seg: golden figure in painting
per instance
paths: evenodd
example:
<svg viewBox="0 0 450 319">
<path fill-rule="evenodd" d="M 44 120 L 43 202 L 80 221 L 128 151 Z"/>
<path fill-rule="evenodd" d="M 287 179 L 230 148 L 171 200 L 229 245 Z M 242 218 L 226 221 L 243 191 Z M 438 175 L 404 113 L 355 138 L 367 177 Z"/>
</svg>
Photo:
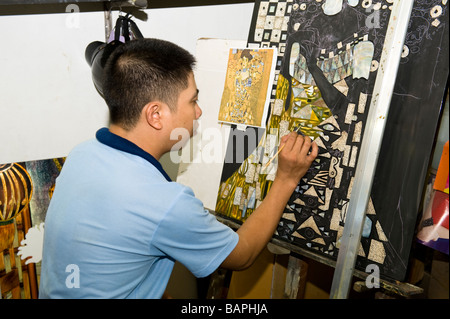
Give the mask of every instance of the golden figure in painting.
<svg viewBox="0 0 450 319">
<path fill-rule="evenodd" d="M 250 126 L 265 127 L 264 121 L 268 106 L 268 94 L 270 95 L 269 87 L 272 83 L 273 79 L 273 75 L 274 49 L 230 49 L 225 85 L 218 117 L 219 121 Z"/>
</svg>

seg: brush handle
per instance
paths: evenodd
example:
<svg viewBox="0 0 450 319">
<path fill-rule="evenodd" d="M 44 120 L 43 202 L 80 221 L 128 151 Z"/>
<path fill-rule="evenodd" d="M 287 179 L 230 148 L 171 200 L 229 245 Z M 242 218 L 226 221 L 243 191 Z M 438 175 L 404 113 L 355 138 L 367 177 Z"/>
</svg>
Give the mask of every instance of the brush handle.
<svg viewBox="0 0 450 319">
<path fill-rule="evenodd" d="M 284 148 L 285 144 L 283 144 L 278 150 L 274 156 L 269 160 L 263 168 L 264 171 L 270 164 L 278 155 L 282 150 Z"/>
<path fill-rule="evenodd" d="M 270 164 L 278 155 L 282 150 L 284 148 L 285 144 L 283 144 L 278 150 L 274 156 L 267 162 L 263 168 L 264 171 Z M 299 125 L 296 130 L 292 132 L 294 132 L 299 133 L 304 136 L 304 134 L 299 131 L 300 127 Z"/>
</svg>

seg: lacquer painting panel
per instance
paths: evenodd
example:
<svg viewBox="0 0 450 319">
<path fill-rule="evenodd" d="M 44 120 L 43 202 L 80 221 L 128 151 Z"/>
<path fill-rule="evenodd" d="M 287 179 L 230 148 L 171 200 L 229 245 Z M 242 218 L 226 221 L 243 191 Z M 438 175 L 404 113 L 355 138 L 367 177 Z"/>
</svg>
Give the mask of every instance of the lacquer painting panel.
<svg viewBox="0 0 450 319">
<path fill-rule="evenodd" d="M 319 155 L 292 195 L 274 236 L 336 260 L 344 226 L 366 121 L 392 7 L 393 1 L 288 1 L 256 1 L 248 46 L 277 47 L 279 54 L 271 102 L 271 110 L 265 134 L 253 152 L 230 177 L 231 164 L 225 163 L 222 181 L 218 196 L 216 210 L 225 216 L 244 221 L 248 215 L 249 203 L 256 208 L 269 189 L 276 170 L 276 160 L 264 170 L 270 158 L 275 154 L 280 138 L 290 131 L 299 129 L 301 133 L 314 139 L 319 146 Z M 364 271 L 366 264 L 378 264 L 383 276 L 400 280 L 405 276 L 410 246 L 418 207 L 412 204 L 411 210 L 394 213 L 408 222 L 394 227 L 392 216 L 397 208 L 392 199 L 379 197 L 380 184 L 384 192 L 394 179 L 397 184 L 406 176 L 393 173 L 411 152 L 399 153 L 397 149 L 389 149 L 383 141 L 382 154 L 389 153 L 388 157 L 380 156 L 373 193 L 368 204 L 356 266 Z M 426 111 L 429 115 L 426 135 L 430 144 L 436 128 L 438 110 L 448 69 L 441 54 L 426 59 L 422 58 L 427 51 L 448 47 L 448 40 L 441 40 L 448 28 L 447 7 L 439 1 L 433 3 L 417 1 L 411 19 L 394 96 L 415 96 L 432 91 L 436 100 L 428 105 Z M 404 130 L 408 127 L 404 117 L 412 116 L 411 121 L 422 121 L 407 111 L 403 101 L 393 100 L 393 114 L 387 124 L 385 139 L 412 146 L 406 135 L 391 131 L 400 121 Z M 402 73 L 414 66 L 419 71 L 431 64 L 434 70 L 442 69 L 442 72 L 429 73 L 429 83 L 435 83 L 433 90 L 412 86 Z M 405 192 L 406 188 L 398 187 L 403 193 L 397 199 L 409 198 L 416 202 L 421 182 L 419 177 L 409 188 L 415 188 L 416 192 Z M 414 160 L 423 166 L 432 151 L 425 146 L 426 151 L 413 153 Z M 423 19 L 428 20 L 426 36 L 418 42 L 417 36 L 423 29 Z M 390 173 L 380 172 L 380 167 L 388 166 Z M 421 175 L 412 171 L 417 165 L 409 167 L 411 174 Z M 448 49 L 442 54 L 448 58 Z M 237 192 L 236 181 L 241 184 Z"/>
</svg>

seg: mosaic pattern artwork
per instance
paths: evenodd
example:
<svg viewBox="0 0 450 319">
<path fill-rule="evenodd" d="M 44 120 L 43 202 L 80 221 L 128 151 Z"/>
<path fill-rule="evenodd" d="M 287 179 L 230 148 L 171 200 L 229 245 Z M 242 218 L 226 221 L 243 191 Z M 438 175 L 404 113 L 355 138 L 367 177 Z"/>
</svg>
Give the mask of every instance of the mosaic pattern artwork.
<svg viewBox="0 0 450 319">
<path fill-rule="evenodd" d="M 248 42 L 249 47 L 277 47 L 279 53 L 271 103 L 271 112 L 265 134 L 258 142 L 252 154 L 238 167 L 225 163 L 216 208 L 218 213 L 236 220 L 243 222 L 260 203 L 269 189 L 276 173 L 276 161 L 265 167 L 277 150 L 280 138 L 289 132 L 300 128 L 301 133 L 311 137 L 319 145 L 319 155 L 292 195 L 287 205 L 275 234 L 277 238 L 312 250 L 322 255 L 336 259 L 344 226 L 366 120 L 393 1 L 315 1 L 287 0 L 283 1 L 257 1 Z M 380 214 L 371 198 L 368 206 L 358 256 L 357 267 L 364 269 L 367 264 L 374 263 L 379 265 L 384 276 L 400 279 L 405 274 L 406 266 L 397 264 L 401 254 L 385 230 L 390 224 L 380 222 Z M 431 13 L 422 8 L 431 5 L 419 2 L 417 10 L 431 19 Z M 406 42 L 405 51 L 409 48 Z M 410 247 L 400 247 L 404 250 Z"/>
<path fill-rule="evenodd" d="M 13 231 L 8 234 L 8 238 L 0 238 L 10 244 L 16 260 L 22 262 L 16 263 L 21 283 L 21 298 L 37 298 L 40 273 L 40 261 L 42 254 L 42 235 L 46 213 L 54 188 L 56 179 L 62 168 L 65 158 L 56 158 L 45 160 L 31 161 L 16 163 L 0 164 L 0 228 L 12 227 Z M 35 256 L 29 252 L 40 252 Z M 0 251 L 0 259 L 5 258 Z M 4 266 L 3 260 L 0 260 L 0 264 Z M 40 236 L 35 235 L 40 232 Z"/>
<path fill-rule="evenodd" d="M 12 163 L 8 164 L 0 164 L 0 223 L 6 223 L 12 220 L 23 211 L 25 207 L 29 204 L 32 194 L 32 185 L 31 178 L 25 168 L 20 163 Z"/>
<path fill-rule="evenodd" d="M 270 89 L 269 85 L 272 83 L 276 50 L 272 49 L 230 49 L 227 71 L 224 90 L 218 117 L 219 121 L 238 124 L 248 126 L 264 127 L 269 105 Z"/>
<path fill-rule="evenodd" d="M 26 209 L 30 212 L 31 226 L 37 226 L 45 221 L 46 212 L 52 196 L 56 179 L 60 172 L 66 158 L 55 158 L 53 159 L 31 161 L 16 163 L 0 164 L 0 222 L 11 222 L 22 211 Z"/>
</svg>

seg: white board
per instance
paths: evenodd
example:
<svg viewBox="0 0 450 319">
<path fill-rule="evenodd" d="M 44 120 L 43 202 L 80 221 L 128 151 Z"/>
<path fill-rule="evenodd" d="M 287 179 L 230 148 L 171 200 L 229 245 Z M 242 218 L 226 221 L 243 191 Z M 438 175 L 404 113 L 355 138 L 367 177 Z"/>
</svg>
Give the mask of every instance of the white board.
<svg viewBox="0 0 450 319">
<path fill-rule="evenodd" d="M 215 209 L 216 201 L 230 130 L 230 125 L 218 123 L 218 114 L 225 81 L 229 51 L 230 47 L 245 47 L 247 40 L 231 40 L 202 38 L 197 41 L 196 53 L 197 65 L 195 72 L 195 77 L 199 93 L 199 105 L 203 112 L 199 122 L 200 126 L 196 135 L 191 139 L 189 144 L 182 151 L 178 174 L 177 181 L 192 188 L 197 198 L 201 200 L 206 208 Z"/>
</svg>

